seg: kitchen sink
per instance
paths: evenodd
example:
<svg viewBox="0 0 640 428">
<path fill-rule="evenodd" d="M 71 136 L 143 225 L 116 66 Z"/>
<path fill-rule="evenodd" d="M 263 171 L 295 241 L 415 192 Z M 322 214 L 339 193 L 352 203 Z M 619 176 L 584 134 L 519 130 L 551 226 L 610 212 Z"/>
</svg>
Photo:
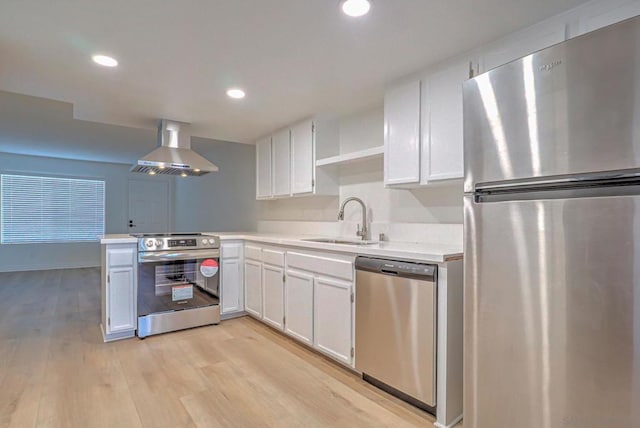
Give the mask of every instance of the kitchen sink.
<svg viewBox="0 0 640 428">
<path fill-rule="evenodd" d="M 303 239 L 303 241 L 323 243 L 341 244 L 350 245 L 356 245 L 360 246 L 377 244 L 377 241 L 372 241 L 352 240 L 346 239 L 324 238 L 312 238 L 308 239 Z"/>
</svg>

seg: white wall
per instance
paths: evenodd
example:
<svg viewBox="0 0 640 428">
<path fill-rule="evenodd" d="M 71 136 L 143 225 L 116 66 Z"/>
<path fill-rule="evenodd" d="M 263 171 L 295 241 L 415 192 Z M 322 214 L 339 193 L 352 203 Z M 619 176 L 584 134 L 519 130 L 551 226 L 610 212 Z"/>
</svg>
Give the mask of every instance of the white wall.
<svg viewBox="0 0 640 428">
<path fill-rule="evenodd" d="M 0 173 L 37 174 L 78 178 L 105 179 L 105 233 L 127 233 L 129 165 L 72 160 L 33 156 L 18 155 L 0 152 Z M 0 271 L 8 271 L 38 269 L 50 269 L 95 266 L 100 265 L 100 243 L 94 243 L 59 243 L 37 244 L 8 244 L 0 245 Z M 144 178 L 137 174 L 132 176 L 137 179 Z M 172 184 L 173 180 L 162 177 L 158 178 L 167 180 Z"/>
<path fill-rule="evenodd" d="M 372 160 L 342 167 L 340 173 L 340 197 L 309 197 L 286 199 L 260 202 L 259 220 L 280 220 L 335 221 L 341 200 L 350 196 L 361 197 L 370 209 L 370 219 L 375 222 L 412 223 L 463 223 L 462 200 L 463 194 L 461 181 L 432 187 L 408 190 L 385 188 L 383 182 L 383 159 Z M 344 118 L 340 122 L 340 152 L 346 153 L 370 147 L 383 146 L 383 107 Z M 345 221 L 359 221 L 361 215 L 358 206 L 348 206 L 345 212 Z"/>
</svg>

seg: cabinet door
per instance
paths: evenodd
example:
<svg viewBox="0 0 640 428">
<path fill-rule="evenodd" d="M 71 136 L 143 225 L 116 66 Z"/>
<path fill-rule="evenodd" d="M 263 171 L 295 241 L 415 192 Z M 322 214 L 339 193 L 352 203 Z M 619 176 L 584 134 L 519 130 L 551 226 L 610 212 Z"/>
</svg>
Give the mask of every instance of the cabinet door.
<svg viewBox="0 0 640 428">
<path fill-rule="evenodd" d="M 636 0 L 612 0 L 614 1 L 594 2 L 586 8 L 583 8 L 579 21 L 579 34 L 584 34 L 621 21 L 630 18 L 640 15 L 640 1 Z"/>
<path fill-rule="evenodd" d="M 352 361 L 353 336 L 352 331 L 353 320 L 352 313 L 352 292 L 353 288 L 352 283 L 334 280 L 318 276 L 315 281 L 314 316 L 314 345 L 317 349 L 346 364 L 351 365 Z"/>
<path fill-rule="evenodd" d="M 290 178 L 291 160 L 290 156 L 291 152 L 290 143 L 290 133 L 289 129 L 285 129 L 274 134 L 272 147 L 273 151 L 273 160 L 272 164 L 273 170 L 273 196 L 285 196 L 290 195 Z"/>
<path fill-rule="evenodd" d="M 270 198 L 273 192 L 272 187 L 272 148 L 271 137 L 268 137 L 261 140 L 256 143 L 256 195 L 257 199 Z"/>
<path fill-rule="evenodd" d="M 422 101 L 423 105 L 422 118 L 423 140 L 422 185 L 433 181 L 459 178 L 463 178 L 463 114 L 462 83 L 469 78 L 473 61 L 462 61 L 430 75 L 423 85 L 423 94 Z"/>
<path fill-rule="evenodd" d="M 284 272 L 283 268 L 265 264 L 263 266 L 263 321 L 275 327 L 281 331 L 284 327 Z"/>
<path fill-rule="evenodd" d="M 420 121 L 421 81 L 414 81 L 391 88 L 386 92 L 384 102 L 384 177 L 385 185 L 418 183 L 420 179 L 420 144 L 421 140 Z"/>
<path fill-rule="evenodd" d="M 245 289 L 245 310 L 250 314 L 258 318 L 262 319 L 262 263 L 251 260 L 246 260 L 244 263 Z"/>
<path fill-rule="evenodd" d="M 315 164 L 314 163 L 314 152 L 313 123 L 310 119 L 291 127 L 291 134 L 292 173 L 292 194 L 298 194 L 309 193 L 313 192 Z"/>
<path fill-rule="evenodd" d="M 114 333 L 126 330 L 135 330 L 137 327 L 137 311 L 135 305 L 135 271 L 134 266 L 110 267 L 108 273 L 108 308 L 107 333 Z"/>
<path fill-rule="evenodd" d="M 483 53 L 483 65 L 482 70 L 487 71 L 550 46 L 564 41 L 566 37 L 566 24 L 554 22 L 540 24 L 502 40 Z"/>
<path fill-rule="evenodd" d="M 300 341 L 310 346 L 313 346 L 313 300 L 314 280 L 313 275 L 293 270 L 287 270 L 286 275 L 285 298 L 285 332 Z"/>
<path fill-rule="evenodd" d="M 241 262 L 239 258 L 233 258 L 231 259 L 222 259 L 221 280 L 221 314 L 243 311 L 243 290 Z"/>
</svg>

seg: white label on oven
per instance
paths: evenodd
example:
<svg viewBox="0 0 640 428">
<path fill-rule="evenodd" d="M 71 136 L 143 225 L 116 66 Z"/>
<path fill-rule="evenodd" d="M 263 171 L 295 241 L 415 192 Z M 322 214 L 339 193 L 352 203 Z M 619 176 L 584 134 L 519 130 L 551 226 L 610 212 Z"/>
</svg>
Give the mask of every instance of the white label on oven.
<svg viewBox="0 0 640 428">
<path fill-rule="evenodd" d="M 190 283 L 185 285 L 177 285 L 172 287 L 172 301 L 176 301 L 188 299 L 193 299 L 193 287 Z"/>
<path fill-rule="evenodd" d="M 217 261 L 213 259 L 207 259 L 203 260 L 200 266 L 200 271 L 204 277 L 212 277 L 218 272 L 219 266 Z"/>
</svg>

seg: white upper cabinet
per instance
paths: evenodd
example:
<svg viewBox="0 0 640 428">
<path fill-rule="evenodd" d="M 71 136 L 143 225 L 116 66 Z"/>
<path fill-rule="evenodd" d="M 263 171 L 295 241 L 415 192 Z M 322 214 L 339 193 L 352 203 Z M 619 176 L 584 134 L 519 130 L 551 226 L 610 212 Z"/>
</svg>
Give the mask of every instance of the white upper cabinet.
<svg viewBox="0 0 640 428">
<path fill-rule="evenodd" d="M 272 165 L 273 171 L 273 196 L 288 196 L 291 192 L 291 187 L 290 183 L 291 179 L 291 160 L 290 131 L 288 128 L 274 133 L 272 140 L 272 151 L 273 161 Z"/>
<path fill-rule="evenodd" d="M 462 84 L 477 68 L 477 62 L 465 59 L 425 75 L 422 80 L 402 84 L 388 90 L 385 96 L 385 151 L 384 155 L 385 175 L 385 186 L 413 187 L 427 185 L 444 180 L 461 179 L 463 174 L 463 125 Z"/>
<path fill-rule="evenodd" d="M 421 105 L 421 82 L 416 80 L 390 88 L 385 94 L 384 105 L 384 145 L 385 149 L 384 176 L 385 185 L 409 184 L 420 183 L 420 157 L 421 135 L 420 129 Z"/>
<path fill-rule="evenodd" d="M 613 24 L 620 21 L 640 15 L 640 0 L 612 0 L 603 2 L 595 2 L 588 5 L 582 12 L 579 18 L 579 35 Z"/>
<path fill-rule="evenodd" d="M 463 177 L 463 114 L 462 83 L 469 78 L 474 70 L 475 62 L 467 60 L 453 64 L 446 68 L 428 75 L 424 80 L 422 87 L 422 146 L 421 184 L 427 184 L 440 180 L 458 179 Z"/>
<path fill-rule="evenodd" d="M 313 121 L 308 120 L 297 124 L 291 128 L 291 146 L 292 166 L 291 173 L 292 192 L 294 195 L 299 194 L 312 193 L 314 189 L 314 175 L 315 169 L 314 146 L 314 126 Z"/>
<path fill-rule="evenodd" d="M 271 136 L 259 140 L 256 144 L 256 199 L 262 199 L 271 198 L 273 194 L 272 181 L 272 145 Z"/>
<path fill-rule="evenodd" d="M 337 121 L 315 118 L 305 120 L 278 132 L 272 136 L 258 141 L 256 151 L 256 199 L 286 198 L 295 196 L 316 195 L 327 195 L 334 196 L 339 194 L 337 166 L 324 166 L 316 167 L 316 160 L 338 155 L 339 151 L 339 131 Z"/>
<path fill-rule="evenodd" d="M 545 48 L 561 42 L 566 39 L 566 23 L 557 21 L 540 23 L 502 39 L 483 50 L 481 71 L 487 71 Z"/>
</svg>

